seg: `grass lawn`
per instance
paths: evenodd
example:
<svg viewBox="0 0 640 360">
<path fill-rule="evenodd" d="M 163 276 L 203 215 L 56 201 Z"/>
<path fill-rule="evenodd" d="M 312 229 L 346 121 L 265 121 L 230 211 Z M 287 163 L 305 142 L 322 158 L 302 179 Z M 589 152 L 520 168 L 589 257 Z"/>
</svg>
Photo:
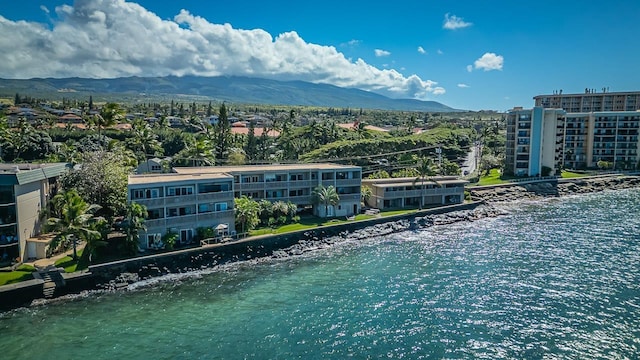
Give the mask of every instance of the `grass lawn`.
<svg viewBox="0 0 640 360">
<path fill-rule="evenodd" d="M 78 258 L 78 260 L 73 260 L 72 256 L 70 255 L 64 257 L 59 259 L 54 263 L 55 267 L 63 267 L 66 273 L 76 272 L 74 271 L 79 270 L 81 270 L 82 269 L 77 269 L 78 263 L 81 257 L 83 250 L 79 250 L 77 254 Z"/>
<path fill-rule="evenodd" d="M 564 170 L 563 170 L 561 174 L 561 177 L 564 178 L 576 178 L 588 176 L 587 174 L 577 173 Z"/>
<path fill-rule="evenodd" d="M 481 186 L 488 185 L 493 185 L 507 183 L 508 181 L 500 178 L 500 173 L 498 169 L 491 169 L 489 175 L 483 176 L 481 176 L 479 182 L 473 185 Z"/>
<path fill-rule="evenodd" d="M 359 214 L 355 216 L 355 220 L 347 220 L 343 218 L 325 219 L 312 216 L 303 216 L 298 223 L 289 224 L 274 228 L 261 228 L 250 231 L 249 235 L 253 236 L 269 234 L 279 234 L 314 228 L 320 226 L 334 225 L 343 223 L 371 219 L 377 217 L 373 215 Z M 379 213 L 381 217 L 412 213 L 417 210 L 393 210 L 391 211 L 383 211 Z"/>
<path fill-rule="evenodd" d="M 36 269 L 27 265 L 20 265 L 15 271 L 5 272 L 0 272 L 0 285 L 3 285 L 15 283 L 27 280 L 33 279 L 32 273 Z"/>
</svg>

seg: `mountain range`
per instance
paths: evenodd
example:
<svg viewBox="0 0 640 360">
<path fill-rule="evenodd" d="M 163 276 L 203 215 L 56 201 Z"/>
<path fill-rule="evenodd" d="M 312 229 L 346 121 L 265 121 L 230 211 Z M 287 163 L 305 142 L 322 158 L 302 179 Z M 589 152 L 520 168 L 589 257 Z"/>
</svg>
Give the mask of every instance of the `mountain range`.
<svg viewBox="0 0 640 360">
<path fill-rule="evenodd" d="M 127 77 L 107 79 L 69 78 L 0 79 L 0 95 L 12 98 L 17 93 L 30 96 L 59 99 L 64 98 L 87 98 L 90 94 L 96 99 L 102 96 L 109 101 L 149 98 L 149 100 L 178 98 L 182 99 L 227 101 L 235 103 L 330 107 L 433 112 L 449 112 L 460 111 L 435 101 L 423 101 L 412 99 L 394 99 L 378 94 L 353 88 L 344 88 L 326 84 L 318 84 L 301 81 L 281 81 L 268 79 L 232 76 L 206 77 L 196 76 L 168 77 Z"/>
</svg>

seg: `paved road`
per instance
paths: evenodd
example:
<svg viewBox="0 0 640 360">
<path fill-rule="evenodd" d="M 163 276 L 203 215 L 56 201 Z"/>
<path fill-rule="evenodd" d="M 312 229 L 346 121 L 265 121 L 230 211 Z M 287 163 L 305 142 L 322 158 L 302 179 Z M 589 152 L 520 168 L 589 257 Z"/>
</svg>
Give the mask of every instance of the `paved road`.
<svg viewBox="0 0 640 360">
<path fill-rule="evenodd" d="M 476 169 L 478 164 L 477 163 L 478 160 L 477 157 L 479 153 L 479 144 L 471 146 L 466 158 L 461 167 L 462 175 L 465 176 L 473 173 Z"/>
</svg>

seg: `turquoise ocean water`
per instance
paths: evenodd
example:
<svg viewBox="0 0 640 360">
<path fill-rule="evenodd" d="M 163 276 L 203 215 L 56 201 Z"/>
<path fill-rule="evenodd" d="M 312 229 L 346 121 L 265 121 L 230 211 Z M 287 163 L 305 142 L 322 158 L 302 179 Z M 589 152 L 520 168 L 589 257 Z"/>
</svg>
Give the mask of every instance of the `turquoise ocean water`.
<svg viewBox="0 0 640 360">
<path fill-rule="evenodd" d="M 339 244 L 292 258 L 251 260 L 184 276 L 168 276 L 158 281 L 137 283 L 127 292 L 91 294 L 0 314 L 0 359 L 308 359 L 375 358 L 586 359 L 640 358 L 640 190 L 628 190 L 550 200 L 504 205 L 510 215 Z"/>
</svg>

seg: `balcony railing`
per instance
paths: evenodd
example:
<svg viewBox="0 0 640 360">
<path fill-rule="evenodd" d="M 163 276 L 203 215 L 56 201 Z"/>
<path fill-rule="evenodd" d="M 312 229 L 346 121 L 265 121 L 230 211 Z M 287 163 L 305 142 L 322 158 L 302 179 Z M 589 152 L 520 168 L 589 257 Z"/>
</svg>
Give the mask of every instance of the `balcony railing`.
<svg viewBox="0 0 640 360">
<path fill-rule="evenodd" d="M 339 186 L 358 186 L 361 184 L 361 180 L 359 179 L 340 179 L 336 180 L 336 185 Z"/>
<path fill-rule="evenodd" d="M 232 200 L 234 195 L 232 191 L 225 191 L 221 192 L 208 193 L 198 194 L 197 196 L 198 202 L 200 202 L 212 200 Z"/>
</svg>

